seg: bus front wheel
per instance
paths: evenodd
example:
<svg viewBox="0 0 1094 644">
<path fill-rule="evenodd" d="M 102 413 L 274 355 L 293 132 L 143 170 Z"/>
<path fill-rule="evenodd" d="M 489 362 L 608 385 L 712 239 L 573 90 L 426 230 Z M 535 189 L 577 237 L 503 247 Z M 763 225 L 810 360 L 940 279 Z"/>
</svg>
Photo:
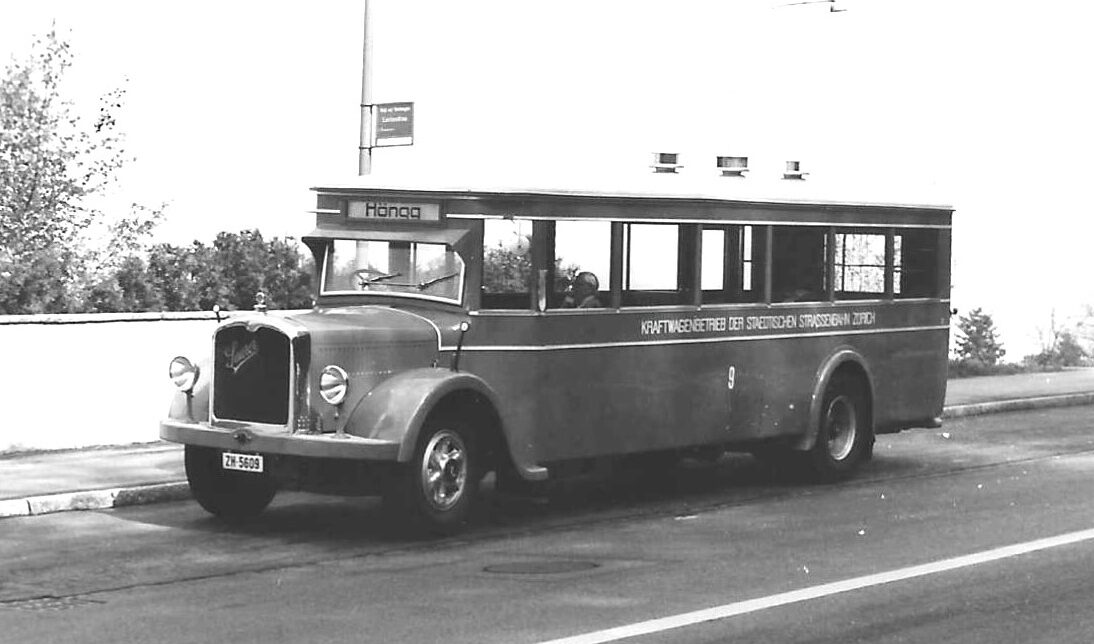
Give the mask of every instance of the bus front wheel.
<svg viewBox="0 0 1094 644">
<path fill-rule="evenodd" d="M 384 503 L 399 519 L 413 529 L 442 534 L 450 534 L 459 530 L 466 523 L 477 494 L 482 472 L 481 457 L 477 450 L 475 439 L 468 427 L 455 419 L 429 420 L 422 429 L 413 457 L 409 463 L 400 465 L 389 477 L 384 495 Z"/>
<path fill-rule="evenodd" d="M 241 521 L 258 515 L 269 505 L 276 493 L 276 484 L 268 472 L 256 473 L 230 471 L 222 468 L 221 459 L 222 450 L 186 444 L 184 453 L 185 469 L 190 489 L 194 498 L 206 511 L 227 521 Z"/>
<path fill-rule="evenodd" d="M 872 455 L 874 436 L 872 430 L 865 387 L 860 379 L 838 374 L 828 385 L 822 403 L 815 445 L 807 454 L 810 468 L 817 479 L 828 482 L 843 480 L 847 478 Z"/>
</svg>

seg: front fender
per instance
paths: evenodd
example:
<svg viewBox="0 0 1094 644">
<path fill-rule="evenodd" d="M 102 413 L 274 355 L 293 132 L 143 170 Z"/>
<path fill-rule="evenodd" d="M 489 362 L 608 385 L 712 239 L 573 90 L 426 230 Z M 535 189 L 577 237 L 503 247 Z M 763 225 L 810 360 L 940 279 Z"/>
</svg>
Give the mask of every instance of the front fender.
<svg viewBox="0 0 1094 644">
<path fill-rule="evenodd" d="M 399 374 L 386 380 L 366 394 L 350 413 L 346 425 L 346 433 L 401 443 L 397 458 L 401 462 L 408 462 L 412 457 L 422 425 L 435 405 L 449 393 L 462 390 L 469 390 L 483 395 L 497 411 L 497 396 L 491 387 L 480 378 L 472 374 L 439 368 L 420 368 Z"/>
<path fill-rule="evenodd" d="M 790 446 L 797 450 L 809 451 L 814 446 L 819 429 L 821 408 L 825 392 L 833 375 L 837 369 L 849 363 L 857 366 L 864 372 L 868 396 L 872 402 L 875 398 L 873 374 L 862 355 L 850 347 L 842 347 L 837 349 L 825 359 L 816 374 L 810 404 L 807 431 Z M 873 427 L 873 405 L 871 404 L 870 427 Z"/>
</svg>

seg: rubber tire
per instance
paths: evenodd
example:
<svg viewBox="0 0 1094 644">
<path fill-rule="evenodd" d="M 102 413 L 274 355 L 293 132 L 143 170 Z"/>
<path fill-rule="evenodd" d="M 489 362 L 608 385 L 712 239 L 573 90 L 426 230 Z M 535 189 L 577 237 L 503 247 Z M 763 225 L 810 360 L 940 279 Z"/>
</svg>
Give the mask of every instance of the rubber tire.
<svg viewBox="0 0 1094 644">
<path fill-rule="evenodd" d="M 870 420 L 866 390 L 861 379 L 844 375 L 835 375 L 826 389 L 822 402 L 815 443 L 806 455 L 806 462 L 814 479 L 821 482 L 835 482 L 845 480 L 854 474 L 859 467 L 871 458 L 875 439 Z M 853 419 L 854 436 L 845 454 L 833 455 L 829 443 L 835 423 L 830 421 L 829 409 L 838 404 L 836 411 L 848 411 L 849 420 Z"/>
<path fill-rule="evenodd" d="M 271 503 L 277 491 L 275 482 L 268 472 L 254 473 L 227 471 L 221 467 L 221 449 L 187 445 L 185 449 L 185 470 L 193 497 L 206 511 L 227 521 L 241 521 L 257 516 Z"/>
<path fill-rule="evenodd" d="M 485 472 L 483 454 L 479 448 L 474 434 L 464 422 L 443 417 L 427 420 L 420 432 L 414 453 L 409 463 L 401 464 L 388 474 L 383 495 L 384 505 L 391 517 L 400 524 L 413 532 L 438 535 L 456 534 L 466 526 L 477 497 L 481 481 Z M 439 508 L 430 501 L 420 472 L 427 458 L 426 451 L 437 436 L 446 432 L 456 435 L 463 446 L 465 478 L 459 497 L 451 507 Z"/>
</svg>

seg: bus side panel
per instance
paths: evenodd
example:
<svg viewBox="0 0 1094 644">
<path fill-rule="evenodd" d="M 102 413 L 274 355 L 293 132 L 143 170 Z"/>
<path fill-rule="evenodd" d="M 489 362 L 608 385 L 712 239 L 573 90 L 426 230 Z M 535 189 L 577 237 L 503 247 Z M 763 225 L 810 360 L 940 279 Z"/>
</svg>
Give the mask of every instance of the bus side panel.
<svg viewBox="0 0 1094 644">
<path fill-rule="evenodd" d="M 497 391 L 512 449 L 527 449 L 536 462 L 648 451 L 804 432 L 816 367 L 836 341 L 788 340 L 628 346 L 557 347 L 546 350 L 513 344 L 503 351 L 500 344 L 487 351 L 470 346 L 461 361 L 461 367 L 483 378 Z M 538 324 L 574 326 L 584 322 L 576 317 L 535 320 Z M 491 325 L 503 326 L 501 318 L 480 319 L 475 323 L 484 334 Z M 571 337 L 584 337 L 576 327 Z"/>
<path fill-rule="evenodd" d="M 880 433 L 898 431 L 903 428 L 929 426 L 942 415 L 946 390 L 946 376 L 948 360 L 948 329 L 891 334 L 883 337 L 869 336 L 857 339 L 857 343 L 863 353 L 869 360 L 875 376 L 875 432 Z"/>
<path fill-rule="evenodd" d="M 824 363 L 838 350 L 846 347 L 862 355 L 874 376 L 875 418 L 881 432 L 920 423 L 939 415 L 945 391 L 946 329 L 810 335 L 777 332 L 755 338 L 743 337 L 706 342 L 654 341 L 635 345 L 624 331 L 635 328 L 651 314 L 643 311 L 613 311 L 588 315 L 482 316 L 477 321 L 461 365 L 486 381 L 497 391 L 511 446 L 537 463 L 566 459 L 733 442 L 801 434 L 808 430 L 811 398 Z M 891 327 L 914 327 L 932 319 L 932 314 L 915 313 L 916 307 L 888 307 L 885 324 Z M 498 342 L 488 348 L 470 342 L 486 337 Z M 818 308 L 793 311 L 808 314 Z M 607 341 L 613 333 L 619 340 Z"/>
<path fill-rule="evenodd" d="M 546 377 L 542 371 L 538 352 L 529 350 L 536 345 L 538 332 L 538 316 L 522 313 L 516 313 L 509 315 L 487 315 L 474 317 L 464 342 L 465 349 L 461 354 L 459 369 L 477 375 L 490 385 L 497 394 L 499 405 L 498 411 L 509 447 L 519 462 L 541 462 L 542 445 L 537 442 L 535 428 L 540 425 L 539 415 L 540 397 L 537 393 Z"/>
</svg>

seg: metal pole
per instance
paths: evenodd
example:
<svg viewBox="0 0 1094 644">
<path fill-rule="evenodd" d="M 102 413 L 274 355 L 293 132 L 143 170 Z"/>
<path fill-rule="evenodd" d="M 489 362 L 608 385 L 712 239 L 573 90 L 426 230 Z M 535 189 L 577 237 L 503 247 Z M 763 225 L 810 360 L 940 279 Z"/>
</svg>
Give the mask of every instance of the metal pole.
<svg viewBox="0 0 1094 644">
<path fill-rule="evenodd" d="M 371 42 L 369 24 L 369 0 L 363 0 L 364 4 L 362 71 L 361 96 L 361 115 L 359 149 L 359 175 L 368 175 L 371 171 L 371 136 L 372 120 L 370 79 L 371 73 L 370 67 L 371 61 Z"/>
</svg>

